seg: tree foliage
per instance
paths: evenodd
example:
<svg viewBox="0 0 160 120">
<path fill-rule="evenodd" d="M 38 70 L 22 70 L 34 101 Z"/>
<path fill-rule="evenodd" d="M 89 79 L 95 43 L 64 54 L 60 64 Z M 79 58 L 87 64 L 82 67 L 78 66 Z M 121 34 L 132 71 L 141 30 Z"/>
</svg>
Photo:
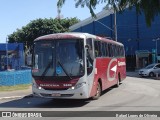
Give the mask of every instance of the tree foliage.
<svg viewBox="0 0 160 120">
<path fill-rule="evenodd" d="M 9 42 L 11 43 L 15 42 L 32 43 L 34 39 L 40 36 L 48 34 L 56 33 L 60 33 L 69 31 L 69 27 L 78 22 L 80 21 L 76 18 L 72 18 L 58 19 L 57 18 L 55 19 L 49 18 L 51 19 L 45 19 L 47 18 L 43 19 L 39 18 L 39 19 L 34 20 L 29 23 L 25 26 L 20 29 L 18 29 L 14 32 L 8 36 Z"/>
<path fill-rule="evenodd" d="M 98 4 L 104 4 L 104 7 L 109 5 L 113 6 L 114 9 L 117 10 L 123 11 L 126 7 L 133 8 L 131 7 L 135 6 L 138 14 L 144 13 L 147 25 L 151 25 L 151 23 L 154 19 L 154 17 L 160 14 L 160 0 L 75 0 L 76 3 L 75 4 L 76 7 L 80 6 L 82 7 L 87 6 L 90 10 L 91 15 L 94 17 L 95 17 L 94 9 L 95 9 Z M 57 5 L 57 6 L 62 7 L 62 6 L 65 2 L 67 0 L 58 0 Z"/>
</svg>

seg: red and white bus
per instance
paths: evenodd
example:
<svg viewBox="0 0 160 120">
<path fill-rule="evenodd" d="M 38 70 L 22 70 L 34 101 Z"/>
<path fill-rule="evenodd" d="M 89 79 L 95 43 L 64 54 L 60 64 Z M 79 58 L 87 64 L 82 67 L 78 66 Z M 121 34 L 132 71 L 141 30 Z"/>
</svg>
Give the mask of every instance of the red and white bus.
<svg viewBox="0 0 160 120">
<path fill-rule="evenodd" d="M 104 38 L 93 35 L 86 33 L 59 33 L 57 34 L 52 34 L 43 36 L 38 38 L 34 40 L 33 65 L 32 69 L 33 83 L 32 87 L 33 89 L 33 95 L 42 97 L 47 98 L 73 99 L 82 99 L 89 98 L 98 99 L 100 96 L 102 91 L 114 85 L 119 86 L 119 83 L 126 78 L 126 66 L 124 48 L 123 44 Z"/>
</svg>

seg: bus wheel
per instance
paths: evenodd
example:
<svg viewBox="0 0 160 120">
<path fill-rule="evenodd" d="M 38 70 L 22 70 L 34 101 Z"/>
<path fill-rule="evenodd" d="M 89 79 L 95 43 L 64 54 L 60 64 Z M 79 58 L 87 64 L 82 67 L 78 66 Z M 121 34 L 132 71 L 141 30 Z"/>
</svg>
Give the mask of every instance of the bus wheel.
<svg viewBox="0 0 160 120">
<path fill-rule="evenodd" d="M 95 96 L 92 97 L 93 100 L 97 100 L 101 95 L 101 91 L 102 93 L 100 82 L 98 82 L 96 92 Z"/>
</svg>

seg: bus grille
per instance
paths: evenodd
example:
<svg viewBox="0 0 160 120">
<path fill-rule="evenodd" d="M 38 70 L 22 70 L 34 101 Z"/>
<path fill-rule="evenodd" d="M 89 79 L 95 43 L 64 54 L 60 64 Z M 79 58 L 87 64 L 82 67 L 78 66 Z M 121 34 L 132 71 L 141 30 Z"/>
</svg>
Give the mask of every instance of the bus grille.
<svg viewBox="0 0 160 120">
<path fill-rule="evenodd" d="M 67 90 L 69 88 L 58 88 L 60 89 L 54 88 L 44 88 L 42 89 L 49 90 Z"/>
</svg>

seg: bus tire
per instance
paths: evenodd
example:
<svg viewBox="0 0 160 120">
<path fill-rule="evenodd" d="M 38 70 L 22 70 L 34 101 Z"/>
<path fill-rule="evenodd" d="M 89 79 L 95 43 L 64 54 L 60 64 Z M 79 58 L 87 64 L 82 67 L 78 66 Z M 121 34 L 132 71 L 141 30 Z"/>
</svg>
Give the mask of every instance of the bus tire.
<svg viewBox="0 0 160 120">
<path fill-rule="evenodd" d="M 100 82 L 98 82 L 96 88 L 96 92 L 95 96 L 92 97 L 93 100 L 97 100 L 101 95 L 102 90 L 101 87 Z"/>
</svg>

